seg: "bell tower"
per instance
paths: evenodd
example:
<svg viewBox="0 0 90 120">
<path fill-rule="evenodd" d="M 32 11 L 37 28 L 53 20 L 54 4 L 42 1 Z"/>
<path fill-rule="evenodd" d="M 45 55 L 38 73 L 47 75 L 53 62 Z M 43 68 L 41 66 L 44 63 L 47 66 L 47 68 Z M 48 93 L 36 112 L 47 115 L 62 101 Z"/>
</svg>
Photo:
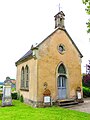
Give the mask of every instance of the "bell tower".
<svg viewBox="0 0 90 120">
<path fill-rule="evenodd" d="M 54 16 L 55 20 L 55 28 L 58 28 L 65 29 L 64 23 L 65 17 L 65 13 L 64 15 L 63 11 L 60 11 Z"/>
</svg>

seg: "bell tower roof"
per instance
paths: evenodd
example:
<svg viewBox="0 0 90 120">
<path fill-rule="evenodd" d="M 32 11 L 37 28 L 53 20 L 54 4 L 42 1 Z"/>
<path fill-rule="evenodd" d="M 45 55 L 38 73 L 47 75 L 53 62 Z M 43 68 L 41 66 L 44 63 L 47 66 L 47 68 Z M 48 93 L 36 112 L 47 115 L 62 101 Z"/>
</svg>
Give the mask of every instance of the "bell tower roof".
<svg viewBox="0 0 90 120">
<path fill-rule="evenodd" d="M 60 28 L 65 29 L 64 23 L 65 17 L 65 13 L 64 15 L 63 11 L 58 12 L 54 17 L 55 19 L 55 28 Z"/>
</svg>

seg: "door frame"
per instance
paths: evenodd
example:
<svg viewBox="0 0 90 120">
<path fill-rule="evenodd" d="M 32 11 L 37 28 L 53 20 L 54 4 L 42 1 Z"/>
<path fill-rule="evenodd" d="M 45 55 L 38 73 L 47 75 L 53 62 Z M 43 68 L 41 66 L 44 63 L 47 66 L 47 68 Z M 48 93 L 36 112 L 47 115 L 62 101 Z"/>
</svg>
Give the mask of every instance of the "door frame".
<svg viewBox="0 0 90 120">
<path fill-rule="evenodd" d="M 70 98 L 69 97 L 69 92 L 70 94 L 69 89 L 69 84 L 68 73 L 67 75 L 68 71 L 66 68 L 67 68 L 65 64 L 62 62 L 61 62 L 57 65 L 56 70 L 56 99 L 58 100 L 59 99 L 58 96 L 58 83 L 57 85 L 58 76 L 62 75 L 66 77 L 66 99 Z M 66 74 L 65 74 L 60 73 L 62 74 L 58 73 L 58 69 L 61 64 L 63 64 L 65 68 L 66 72 Z M 61 100 L 61 99 L 60 98 L 60 100 Z"/>
</svg>

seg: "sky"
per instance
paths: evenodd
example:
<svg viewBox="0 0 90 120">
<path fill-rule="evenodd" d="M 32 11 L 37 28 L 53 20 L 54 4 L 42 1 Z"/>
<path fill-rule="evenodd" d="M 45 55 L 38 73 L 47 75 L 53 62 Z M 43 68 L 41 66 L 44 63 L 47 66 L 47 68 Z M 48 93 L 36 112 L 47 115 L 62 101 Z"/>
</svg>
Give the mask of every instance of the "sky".
<svg viewBox="0 0 90 120">
<path fill-rule="evenodd" d="M 58 13 L 59 11 L 59 2 L 60 4 L 60 10 L 62 10 L 65 14 L 65 27 L 71 37 L 83 55 L 82 62 L 82 73 L 86 72 L 85 68 L 86 62 L 88 65 L 88 60 L 90 60 L 90 52 L 89 54 L 90 48 L 90 34 L 87 34 L 86 29 L 87 31 L 86 23 L 89 17 L 86 13 L 85 10 L 85 5 L 82 4 L 82 0 L 0 0 L 0 81 L 4 81 L 8 75 L 11 79 L 16 79 L 16 69 L 15 62 L 19 59 L 30 49 L 32 44 L 39 43 L 50 34 L 55 30 L 54 15 Z"/>
</svg>

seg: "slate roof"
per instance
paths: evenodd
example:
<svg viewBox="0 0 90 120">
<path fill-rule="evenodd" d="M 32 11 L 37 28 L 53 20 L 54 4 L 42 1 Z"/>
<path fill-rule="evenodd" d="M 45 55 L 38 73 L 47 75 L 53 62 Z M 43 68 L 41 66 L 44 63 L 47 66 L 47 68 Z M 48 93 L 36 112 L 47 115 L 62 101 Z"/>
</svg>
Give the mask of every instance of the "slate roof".
<svg viewBox="0 0 90 120">
<path fill-rule="evenodd" d="M 75 47 L 80 55 L 81 59 L 83 56 L 74 42 L 66 30 L 66 29 L 57 28 L 54 32 L 53 32 L 47 37 L 39 44 L 35 47 L 38 47 L 46 40 L 51 36 L 58 30 L 63 30 L 67 35 L 71 41 L 72 43 Z M 32 58 L 32 50 L 30 49 L 27 53 L 18 60 L 15 64 L 17 65 L 18 62 L 22 61 L 31 56 Z"/>
<path fill-rule="evenodd" d="M 29 57 L 30 56 L 32 56 L 32 50 L 29 50 L 26 54 L 19 59 L 15 64 L 17 64 L 17 62 L 21 61 Z"/>
</svg>

